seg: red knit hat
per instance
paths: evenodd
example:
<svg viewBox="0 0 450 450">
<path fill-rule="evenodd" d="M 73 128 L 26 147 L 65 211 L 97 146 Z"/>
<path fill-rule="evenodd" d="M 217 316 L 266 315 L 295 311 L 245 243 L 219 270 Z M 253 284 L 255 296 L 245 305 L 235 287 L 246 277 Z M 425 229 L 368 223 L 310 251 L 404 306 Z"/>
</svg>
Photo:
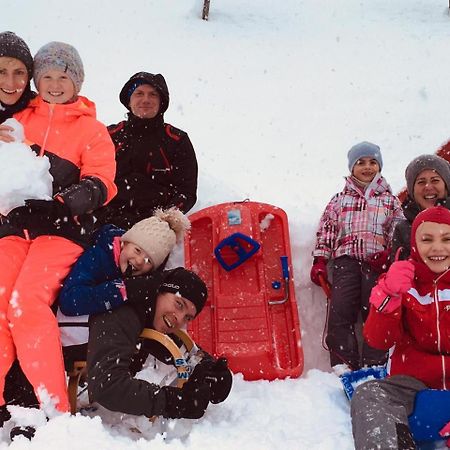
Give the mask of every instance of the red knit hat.
<svg viewBox="0 0 450 450">
<path fill-rule="evenodd" d="M 431 222 L 441 224 L 445 224 L 450 225 L 450 210 L 444 207 L 440 206 L 436 206 L 424 210 L 419 213 L 414 220 L 412 224 L 411 235 L 410 239 L 411 247 L 411 256 L 414 260 L 423 262 L 420 256 L 417 251 L 416 240 L 416 233 L 419 225 L 425 222 Z"/>
</svg>

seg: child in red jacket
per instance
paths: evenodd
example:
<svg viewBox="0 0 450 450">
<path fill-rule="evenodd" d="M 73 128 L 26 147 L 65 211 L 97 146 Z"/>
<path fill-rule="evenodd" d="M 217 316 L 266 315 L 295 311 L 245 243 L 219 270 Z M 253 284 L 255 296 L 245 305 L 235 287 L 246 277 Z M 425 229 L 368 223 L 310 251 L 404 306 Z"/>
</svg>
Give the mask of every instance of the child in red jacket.
<svg viewBox="0 0 450 450">
<path fill-rule="evenodd" d="M 411 260 L 394 262 L 386 274 L 380 278 L 370 297 L 371 309 L 364 328 L 364 335 L 370 345 L 383 350 L 391 349 L 389 375 L 387 379 L 370 381 L 359 386 L 352 399 L 351 408 L 353 431 L 356 449 L 388 448 L 393 449 L 414 449 L 415 445 L 408 426 L 408 417 L 413 411 L 416 393 L 427 388 L 448 389 L 450 385 L 450 310 L 450 210 L 439 206 L 427 209 L 418 214 L 412 225 L 411 240 Z"/>
<path fill-rule="evenodd" d="M 65 412 L 69 409 L 63 360 L 58 325 L 51 307 L 57 296 L 64 279 L 90 239 L 93 222 L 91 212 L 108 202 L 117 192 L 114 184 L 115 168 L 115 156 L 114 147 L 105 126 L 96 120 L 95 105 L 89 100 L 78 95 L 84 78 L 83 64 L 76 49 L 66 43 L 52 42 L 39 49 L 34 60 L 34 81 L 39 93 L 27 108 L 13 116 L 24 126 L 26 142 L 38 155 L 48 157 L 53 181 L 53 198 L 49 200 L 25 200 L 25 206 L 16 207 L 6 216 L 1 217 L 0 236 L 0 408 L 6 408 L 3 395 L 6 374 L 17 357 L 41 404 L 52 404 L 60 411 Z"/>
</svg>

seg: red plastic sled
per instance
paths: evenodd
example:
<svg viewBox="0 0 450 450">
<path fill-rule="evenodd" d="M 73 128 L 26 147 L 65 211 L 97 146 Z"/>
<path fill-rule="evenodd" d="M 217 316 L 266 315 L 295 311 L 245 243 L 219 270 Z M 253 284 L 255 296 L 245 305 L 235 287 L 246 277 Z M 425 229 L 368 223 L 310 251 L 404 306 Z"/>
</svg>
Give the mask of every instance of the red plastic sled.
<svg viewBox="0 0 450 450">
<path fill-rule="evenodd" d="M 189 216 L 192 226 L 185 240 L 185 265 L 204 279 L 208 287 L 209 297 L 204 310 L 189 326 L 189 331 L 194 341 L 207 351 L 217 356 L 226 356 L 233 373 L 242 372 L 245 380 L 272 379 L 301 376 L 303 368 L 303 355 L 297 306 L 292 278 L 291 252 L 287 216 L 283 210 L 268 204 L 246 201 L 221 204 L 206 208 Z"/>
</svg>

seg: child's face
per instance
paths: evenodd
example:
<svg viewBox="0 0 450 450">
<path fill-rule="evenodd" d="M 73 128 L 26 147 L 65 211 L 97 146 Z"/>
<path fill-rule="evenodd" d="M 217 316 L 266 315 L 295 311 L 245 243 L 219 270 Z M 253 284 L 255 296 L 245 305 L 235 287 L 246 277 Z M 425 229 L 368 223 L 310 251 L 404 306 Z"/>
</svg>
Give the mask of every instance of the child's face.
<svg viewBox="0 0 450 450">
<path fill-rule="evenodd" d="M 435 205 L 437 200 L 445 198 L 448 195 L 447 192 L 446 186 L 441 176 L 436 171 L 429 169 L 427 169 L 419 173 L 414 183 L 413 194 L 414 199 L 422 209 L 426 209 Z"/>
<path fill-rule="evenodd" d="M 49 70 L 41 76 L 37 88 L 40 95 L 46 102 L 54 104 L 62 104 L 67 102 L 75 97 L 75 87 L 70 77 L 66 73 L 59 70 Z"/>
<path fill-rule="evenodd" d="M 417 228 L 416 235 L 416 240 L 417 250 L 421 258 L 434 273 L 441 273 L 448 269 L 450 265 L 450 225 L 431 222 L 424 222 Z"/>
<path fill-rule="evenodd" d="M 0 101 L 6 105 L 14 105 L 21 97 L 28 82 L 28 73 L 26 67 L 23 62 L 15 58 L 5 57 L 0 57 Z"/>
<path fill-rule="evenodd" d="M 149 272 L 153 269 L 153 265 L 149 257 L 140 247 L 135 244 L 128 242 L 124 242 L 122 248 L 119 259 L 119 263 L 120 267 L 122 273 L 131 276 L 137 276 L 142 275 Z"/>
<path fill-rule="evenodd" d="M 186 328 L 187 324 L 195 318 L 196 312 L 196 307 L 192 302 L 174 293 L 164 292 L 158 295 L 156 303 L 156 307 L 153 325 L 155 330 L 165 334 L 169 334 L 179 329 Z"/>
<path fill-rule="evenodd" d="M 366 183 L 371 182 L 375 177 L 380 170 L 380 167 L 376 159 L 369 157 L 363 157 L 358 159 L 354 166 L 352 171 L 352 175 L 360 181 Z"/>
</svg>

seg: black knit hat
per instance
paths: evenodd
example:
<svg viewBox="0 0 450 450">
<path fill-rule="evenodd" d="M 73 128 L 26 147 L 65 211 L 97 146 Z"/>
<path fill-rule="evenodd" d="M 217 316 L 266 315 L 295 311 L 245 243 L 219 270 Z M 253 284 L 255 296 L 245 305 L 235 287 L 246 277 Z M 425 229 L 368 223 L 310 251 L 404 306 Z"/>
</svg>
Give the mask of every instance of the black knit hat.
<svg viewBox="0 0 450 450">
<path fill-rule="evenodd" d="M 129 105 L 131 95 L 138 86 L 144 84 L 148 84 L 157 90 L 160 95 L 161 104 L 158 114 L 164 114 L 169 105 L 169 91 L 164 77 L 160 74 L 153 74 L 146 72 L 138 72 L 131 77 L 124 85 L 119 95 L 120 102 L 131 112 Z"/>
<path fill-rule="evenodd" d="M 15 58 L 21 61 L 25 65 L 30 79 L 32 78 L 33 70 L 33 59 L 29 48 L 25 41 L 14 33 L 10 31 L 0 32 L 0 57 L 8 57 Z"/>
<path fill-rule="evenodd" d="M 206 302 L 208 294 L 206 285 L 198 275 L 182 267 L 180 267 L 166 271 L 162 282 L 159 289 L 159 292 L 169 292 L 177 294 L 193 303 L 196 308 L 196 316 L 200 313 Z"/>
<path fill-rule="evenodd" d="M 410 197 L 415 200 L 413 196 L 415 182 L 419 174 L 426 169 L 433 170 L 442 178 L 446 186 L 448 194 L 450 191 L 450 164 L 445 159 L 433 154 L 426 154 L 417 157 L 409 163 L 405 171 L 405 176 L 407 184 L 407 190 Z"/>
</svg>

